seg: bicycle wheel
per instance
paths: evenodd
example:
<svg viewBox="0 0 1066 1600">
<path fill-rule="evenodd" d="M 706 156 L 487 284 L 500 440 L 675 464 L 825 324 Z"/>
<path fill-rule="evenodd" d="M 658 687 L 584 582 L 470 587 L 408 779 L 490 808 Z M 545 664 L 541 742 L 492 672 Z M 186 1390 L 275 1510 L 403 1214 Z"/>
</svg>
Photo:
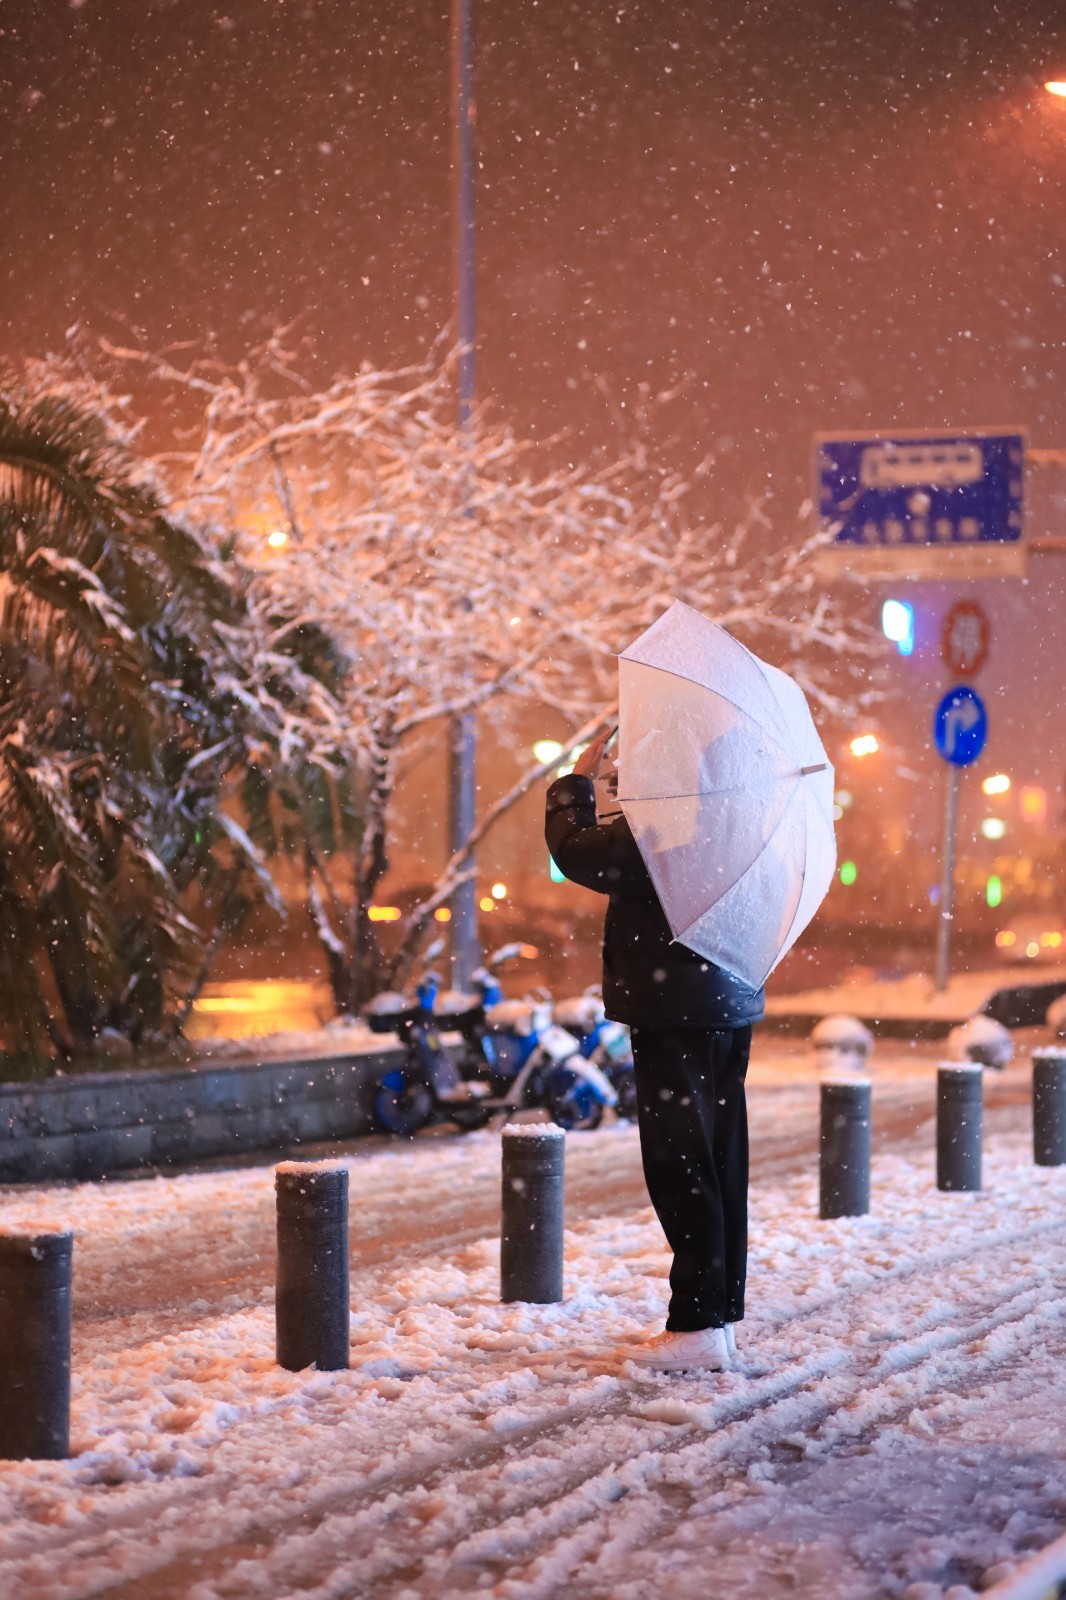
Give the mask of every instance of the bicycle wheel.
<svg viewBox="0 0 1066 1600">
<path fill-rule="evenodd" d="M 433 1112 L 433 1097 L 426 1083 L 405 1069 L 397 1068 L 386 1073 L 379 1082 L 374 1095 L 374 1113 L 379 1126 L 386 1132 L 403 1137 L 411 1137 L 430 1122 Z"/>
<path fill-rule="evenodd" d="M 549 1077 L 547 1087 L 547 1107 L 555 1123 L 566 1130 L 591 1130 L 598 1127 L 603 1117 L 604 1107 L 601 1099 L 588 1080 L 564 1065 L 554 1068 Z"/>
</svg>

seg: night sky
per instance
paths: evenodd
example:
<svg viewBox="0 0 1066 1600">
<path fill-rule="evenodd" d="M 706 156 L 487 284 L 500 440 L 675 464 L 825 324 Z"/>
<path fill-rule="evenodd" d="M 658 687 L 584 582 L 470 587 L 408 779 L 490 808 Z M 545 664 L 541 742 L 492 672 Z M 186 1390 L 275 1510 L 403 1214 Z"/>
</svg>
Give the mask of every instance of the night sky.
<svg viewBox="0 0 1066 1600">
<path fill-rule="evenodd" d="M 810 434 L 823 428 L 1024 424 L 1036 445 L 1066 445 L 1063 258 L 1066 104 L 1043 93 L 1043 79 L 1066 71 L 1066 5 L 1060 0 L 853 0 L 849 2 L 475 0 L 480 181 L 478 202 L 480 386 L 526 432 L 570 431 L 604 444 L 648 393 L 685 386 L 652 425 L 660 449 L 676 461 L 712 452 L 711 509 L 730 517 L 749 495 L 772 491 L 771 512 L 785 529 L 809 486 Z M 1 144 L 6 219 L 0 243 L 0 352 L 13 356 L 54 348 L 72 321 L 112 334 L 133 326 L 151 346 L 212 335 L 235 356 L 275 321 L 296 318 L 322 375 L 365 359 L 388 366 L 420 356 L 450 315 L 449 12 L 439 0 L 0 0 L 3 94 Z"/>
</svg>

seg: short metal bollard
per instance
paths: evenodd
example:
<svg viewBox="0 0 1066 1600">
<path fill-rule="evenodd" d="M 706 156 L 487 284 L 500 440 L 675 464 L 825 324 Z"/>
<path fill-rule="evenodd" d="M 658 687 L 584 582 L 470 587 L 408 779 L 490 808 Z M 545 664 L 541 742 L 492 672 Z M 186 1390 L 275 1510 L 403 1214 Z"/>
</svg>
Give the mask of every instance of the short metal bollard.
<svg viewBox="0 0 1066 1600">
<path fill-rule="evenodd" d="M 0 1460 L 63 1460 L 70 1454 L 71 1319 L 72 1234 L 64 1228 L 29 1232 L 0 1231 Z"/>
<path fill-rule="evenodd" d="M 1034 1160 L 1037 1165 L 1051 1166 L 1066 1164 L 1066 1047 L 1046 1047 L 1032 1051 L 1032 1099 Z"/>
<path fill-rule="evenodd" d="M 323 1372 L 348 1368 L 349 1364 L 348 1172 L 344 1167 L 325 1164 L 286 1162 L 276 1167 L 277 1247 L 276 1292 L 276 1360 L 281 1367 L 297 1372 L 313 1365 Z"/>
<path fill-rule="evenodd" d="M 503 1302 L 521 1301 L 545 1304 L 561 1302 L 563 1295 L 564 1168 L 565 1136 L 563 1130 L 553 1124 L 522 1124 L 506 1128 L 502 1136 L 500 1297 Z"/>
<path fill-rule="evenodd" d="M 863 1215 L 869 1211 L 870 1193 L 872 1087 L 867 1080 L 838 1078 L 823 1081 L 821 1088 L 819 1216 L 824 1219 Z"/>
<path fill-rule="evenodd" d="M 941 1063 L 938 1069 L 936 1157 L 938 1190 L 953 1192 L 980 1191 L 982 1184 L 983 1069 L 979 1063 Z"/>
</svg>

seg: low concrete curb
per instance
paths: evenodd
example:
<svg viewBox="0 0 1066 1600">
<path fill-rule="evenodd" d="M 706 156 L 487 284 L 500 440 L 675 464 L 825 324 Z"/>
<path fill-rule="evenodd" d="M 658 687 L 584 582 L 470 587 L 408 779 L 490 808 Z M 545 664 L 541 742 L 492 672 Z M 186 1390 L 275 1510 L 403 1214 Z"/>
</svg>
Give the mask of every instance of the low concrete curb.
<svg viewBox="0 0 1066 1600">
<path fill-rule="evenodd" d="M 383 1069 L 401 1058 L 399 1047 L 376 1044 L 342 1054 L 64 1077 L 37 1083 L 0 1084 L 0 1183 L 95 1179 L 134 1169 L 191 1162 L 210 1157 L 283 1150 L 305 1144 L 359 1136 L 372 1130 L 371 1088 Z"/>
</svg>

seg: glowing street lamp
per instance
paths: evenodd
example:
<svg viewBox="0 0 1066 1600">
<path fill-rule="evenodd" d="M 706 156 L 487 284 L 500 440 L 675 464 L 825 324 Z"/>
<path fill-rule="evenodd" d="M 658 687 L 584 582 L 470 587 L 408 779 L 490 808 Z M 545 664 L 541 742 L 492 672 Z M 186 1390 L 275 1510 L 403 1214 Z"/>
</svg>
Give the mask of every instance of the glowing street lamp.
<svg viewBox="0 0 1066 1600">
<path fill-rule="evenodd" d="M 1060 98 L 1066 98 L 1066 80 L 1052 80 L 1046 82 L 1044 86 L 1046 91 L 1051 95 Z"/>
</svg>

